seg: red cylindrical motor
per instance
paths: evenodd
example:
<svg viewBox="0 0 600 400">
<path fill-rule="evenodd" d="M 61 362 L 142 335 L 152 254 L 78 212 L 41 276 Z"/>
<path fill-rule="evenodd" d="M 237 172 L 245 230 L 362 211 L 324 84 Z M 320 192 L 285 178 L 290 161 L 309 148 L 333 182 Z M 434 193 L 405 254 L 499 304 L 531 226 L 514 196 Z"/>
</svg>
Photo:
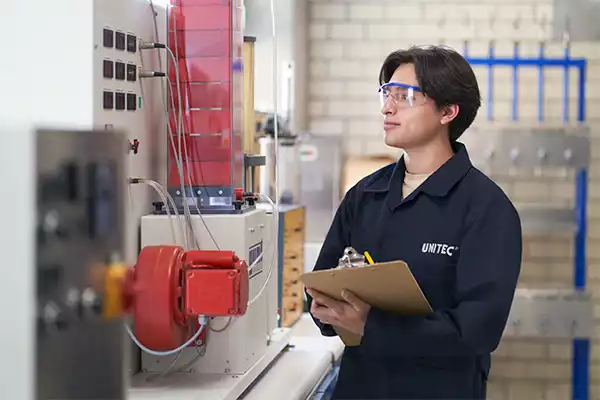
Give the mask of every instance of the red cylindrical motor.
<svg viewBox="0 0 600 400">
<path fill-rule="evenodd" d="M 157 351 L 174 349 L 185 343 L 197 328 L 196 322 L 199 316 L 238 316 L 246 313 L 248 302 L 248 288 L 249 282 L 247 265 L 231 251 L 202 251 L 198 250 L 185 252 L 180 246 L 149 246 L 142 250 L 135 268 L 135 279 L 133 299 L 133 308 L 135 332 L 138 339 L 144 346 Z"/>
</svg>

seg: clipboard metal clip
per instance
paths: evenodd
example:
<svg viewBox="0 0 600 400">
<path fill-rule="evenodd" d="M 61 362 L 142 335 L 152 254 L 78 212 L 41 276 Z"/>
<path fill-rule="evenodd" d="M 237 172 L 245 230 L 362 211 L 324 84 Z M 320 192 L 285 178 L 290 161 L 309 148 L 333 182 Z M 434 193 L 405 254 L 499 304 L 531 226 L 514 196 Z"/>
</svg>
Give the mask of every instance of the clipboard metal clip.
<svg viewBox="0 0 600 400">
<path fill-rule="evenodd" d="M 350 268 L 363 267 L 367 265 L 365 256 L 357 252 L 354 248 L 350 247 L 345 247 L 343 256 L 339 260 L 337 268 L 339 269 L 344 268 Z"/>
</svg>

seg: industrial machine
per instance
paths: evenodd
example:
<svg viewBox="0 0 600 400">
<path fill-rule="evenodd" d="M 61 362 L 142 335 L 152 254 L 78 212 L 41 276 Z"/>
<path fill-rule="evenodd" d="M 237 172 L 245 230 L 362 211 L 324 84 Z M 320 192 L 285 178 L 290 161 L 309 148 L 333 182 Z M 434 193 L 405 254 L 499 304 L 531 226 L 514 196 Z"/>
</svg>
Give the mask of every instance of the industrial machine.
<svg viewBox="0 0 600 400">
<path fill-rule="evenodd" d="M 168 50 L 176 61 L 170 64 L 168 75 L 173 87 L 169 92 L 169 129 L 165 144 L 169 150 L 166 204 L 158 204 L 153 214 L 144 216 L 141 221 L 141 252 L 135 267 L 135 284 L 133 314 L 135 333 L 130 334 L 141 349 L 141 373 L 134 377 L 131 399 L 144 398 L 150 384 L 157 393 L 168 390 L 170 396 L 194 392 L 199 398 L 238 399 L 289 343 L 289 330 L 277 329 L 277 296 L 276 235 L 278 212 L 269 217 L 265 211 L 256 207 L 258 196 L 245 190 L 243 134 L 242 2 L 237 0 L 229 2 L 175 1 L 168 14 Z M 174 388 L 170 385 L 158 387 L 152 381 L 153 375 L 168 379 L 171 372 L 188 372 L 172 376 L 180 383 L 184 376 L 187 383 Z M 178 229 L 169 230 L 174 213 L 181 213 L 182 242 L 171 234 Z"/>
<path fill-rule="evenodd" d="M 46 27 L 55 36 L 62 27 L 81 39 L 56 52 L 71 59 L 79 72 L 68 79 L 78 97 L 52 95 L 50 80 L 36 98 L 40 116 L 14 112 L 19 129 L 7 136 L 27 152 L 20 165 L 29 166 L 35 153 L 37 160 L 37 212 L 17 206 L 27 228 L 28 214 L 36 214 L 35 259 L 27 258 L 32 233 L 15 226 L 14 261 L 30 282 L 29 264 L 35 265 L 36 291 L 30 297 L 25 280 L 5 294 L 23 306 L 23 320 L 8 321 L 25 336 L 9 337 L 19 355 L 10 373 L 2 374 L 6 398 L 31 399 L 79 398 L 140 399 L 156 398 L 225 400 L 242 398 L 279 398 L 272 390 L 288 390 L 291 399 L 310 398 L 341 355 L 342 343 L 318 336 L 314 352 L 288 328 L 279 328 L 278 273 L 280 229 L 293 231 L 297 248 L 302 234 L 283 214 L 303 216 L 303 212 L 279 212 L 278 204 L 244 186 L 247 163 L 242 144 L 242 1 L 177 0 L 167 6 L 157 0 L 95 0 L 92 8 L 67 0 L 54 4 L 54 12 L 81 11 L 81 19 L 66 18 L 65 24 Z M 33 152 L 24 141 L 35 132 L 37 152 Z M 35 374 L 27 371 L 29 350 L 33 349 Z M 35 324 L 26 323 L 30 309 L 36 311 Z M 26 173 L 20 193 L 30 193 Z M 293 307 L 293 319 L 299 320 L 299 307 Z M 300 258 L 299 249 L 289 247 L 295 258 Z M 65 127 L 41 130 L 37 126 Z"/>
</svg>

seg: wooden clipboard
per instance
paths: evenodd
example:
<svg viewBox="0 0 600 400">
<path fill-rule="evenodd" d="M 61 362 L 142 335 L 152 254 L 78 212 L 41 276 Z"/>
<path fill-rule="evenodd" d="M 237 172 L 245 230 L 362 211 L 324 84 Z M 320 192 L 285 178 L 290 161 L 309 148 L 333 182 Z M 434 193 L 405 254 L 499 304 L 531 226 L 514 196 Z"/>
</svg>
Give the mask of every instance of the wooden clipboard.
<svg viewBox="0 0 600 400">
<path fill-rule="evenodd" d="M 301 280 L 306 287 L 314 289 L 328 296 L 338 300 L 343 300 L 341 294 L 342 290 L 349 290 L 374 307 L 401 315 L 410 316 L 425 316 L 433 312 L 430 305 L 406 263 L 402 261 L 392 261 L 394 262 L 381 263 L 363 267 L 321 270 L 305 273 L 301 276 Z M 360 344 L 362 337 L 347 331 L 339 327 L 334 328 L 346 346 L 356 346 Z"/>
</svg>

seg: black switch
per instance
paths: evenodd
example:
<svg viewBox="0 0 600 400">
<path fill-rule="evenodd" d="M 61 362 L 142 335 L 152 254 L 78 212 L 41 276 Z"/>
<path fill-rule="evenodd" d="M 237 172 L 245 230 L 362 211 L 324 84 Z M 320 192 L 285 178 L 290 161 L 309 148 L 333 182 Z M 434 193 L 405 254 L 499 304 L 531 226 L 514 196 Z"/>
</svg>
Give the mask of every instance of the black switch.
<svg viewBox="0 0 600 400">
<path fill-rule="evenodd" d="M 135 82 L 137 78 L 137 68 L 135 64 L 127 64 L 127 81 L 130 81 Z"/>
<path fill-rule="evenodd" d="M 103 33 L 103 43 L 104 47 L 111 48 L 114 46 L 114 33 L 111 29 L 104 28 Z"/>
<path fill-rule="evenodd" d="M 106 78 L 112 79 L 114 76 L 114 66 L 113 61 L 109 60 L 104 60 L 103 63 L 103 76 Z"/>
<path fill-rule="evenodd" d="M 115 99 L 116 107 L 115 105 L 116 110 L 125 110 L 126 105 L 126 101 L 125 94 L 126 93 L 118 92 L 115 95 Z"/>
<path fill-rule="evenodd" d="M 126 72 L 125 64 L 122 62 L 115 62 L 115 75 L 117 80 L 125 80 L 125 70 Z"/>
<path fill-rule="evenodd" d="M 120 32 L 116 32 L 115 35 L 115 48 L 119 50 L 125 50 L 126 46 L 126 37 L 124 33 Z"/>
<path fill-rule="evenodd" d="M 78 175 L 79 173 L 78 166 L 73 161 L 64 165 L 63 169 L 65 188 L 65 195 L 69 201 L 74 201 L 78 199 L 79 185 L 79 179 Z"/>
<path fill-rule="evenodd" d="M 137 107 L 136 106 L 137 97 L 135 93 L 128 93 L 127 96 L 127 110 L 130 111 L 135 111 Z"/>
<path fill-rule="evenodd" d="M 134 35 L 127 34 L 127 51 L 129 52 L 136 53 L 137 49 L 137 37 Z"/>
<path fill-rule="evenodd" d="M 103 94 L 103 108 L 107 110 L 112 110 L 114 107 L 114 99 L 113 92 L 108 91 L 104 91 Z"/>
</svg>

